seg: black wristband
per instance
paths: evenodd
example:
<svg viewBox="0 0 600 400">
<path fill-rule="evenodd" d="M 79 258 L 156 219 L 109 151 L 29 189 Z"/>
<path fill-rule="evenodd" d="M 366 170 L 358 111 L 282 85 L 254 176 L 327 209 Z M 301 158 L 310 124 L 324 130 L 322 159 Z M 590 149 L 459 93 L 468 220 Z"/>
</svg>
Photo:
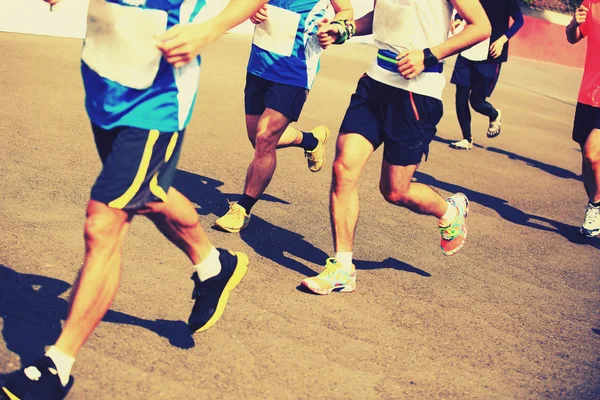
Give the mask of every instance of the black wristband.
<svg viewBox="0 0 600 400">
<path fill-rule="evenodd" d="M 423 51 L 424 55 L 424 64 L 425 68 L 436 66 L 439 62 L 438 58 L 433 54 L 429 48 L 425 48 Z"/>
</svg>

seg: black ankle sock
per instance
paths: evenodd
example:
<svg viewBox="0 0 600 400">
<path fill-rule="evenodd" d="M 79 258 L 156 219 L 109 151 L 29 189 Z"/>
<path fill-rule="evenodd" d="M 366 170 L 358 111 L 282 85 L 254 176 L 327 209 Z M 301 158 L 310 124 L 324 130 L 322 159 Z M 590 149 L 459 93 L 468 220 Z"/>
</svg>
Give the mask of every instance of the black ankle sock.
<svg viewBox="0 0 600 400">
<path fill-rule="evenodd" d="M 600 201 L 599 201 L 595 203 L 594 203 L 590 201 L 590 204 L 592 204 L 592 206 L 596 207 L 600 207 Z"/>
<path fill-rule="evenodd" d="M 313 132 L 302 132 L 303 136 L 302 140 L 298 146 L 303 148 L 304 150 L 313 151 L 318 145 L 318 139 L 311 133 Z"/>
<path fill-rule="evenodd" d="M 238 205 L 239 205 L 245 209 L 247 214 L 250 214 L 252 207 L 257 203 L 258 199 L 253 198 L 244 193 L 240 200 L 238 201 Z"/>
</svg>

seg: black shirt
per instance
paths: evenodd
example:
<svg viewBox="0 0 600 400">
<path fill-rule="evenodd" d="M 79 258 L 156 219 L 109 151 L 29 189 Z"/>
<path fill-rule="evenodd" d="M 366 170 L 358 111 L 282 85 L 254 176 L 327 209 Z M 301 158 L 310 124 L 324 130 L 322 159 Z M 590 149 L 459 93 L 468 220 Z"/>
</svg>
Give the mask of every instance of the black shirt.
<svg viewBox="0 0 600 400">
<path fill-rule="evenodd" d="M 518 0 L 480 0 L 491 24 L 492 30 L 490 39 L 490 43 L 493 43 L 502 36 L 505 35 L 510 39 L 523 26 L 524 22 L 523 15 L 519 5 Z M 508 53 L 509 43 L 506 43 L 502 53 L 498 58 L 494 59 L 490 56 L 486 62 L 496 64 L 506 62 L 508 58 Z M 514 21 L 513 25 L 509 28 L 510 16 Z M 462 19 L 458 14 L 457 18 Z"/>
</svg>

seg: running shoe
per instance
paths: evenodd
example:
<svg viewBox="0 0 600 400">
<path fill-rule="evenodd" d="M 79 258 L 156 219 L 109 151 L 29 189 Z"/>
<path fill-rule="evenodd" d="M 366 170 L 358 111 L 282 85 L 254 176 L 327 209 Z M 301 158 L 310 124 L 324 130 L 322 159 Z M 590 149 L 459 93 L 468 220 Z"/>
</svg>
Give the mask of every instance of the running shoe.
<svg viewBox="0 0 600 400">
<path fill-rule="evenodd" d="M 202 332 L 213 326 L 221 317 L 226 307 L 230 293 L 241 281 L 247 272 L 249 261 L 248 257 L 245 253 L 237 252 L 232 252 L 222 249 L 218 249 L 220 254 L 219 259 L 221 263 L 221 272 L 216 276 L 203 281 L 200 280 L 197 272 L 194 272 L 191 278 L 195 285 L 192 296 L 195 301 L 191 314 L 188 321 L 188 326 L 192 332 Z"/>
<path fill-rule="evenodd" d="M 471 140 L 465 139 L 459 140 L 461 141 L 451 143 L 450 146 L 452 148 L 462 150 L 468 150 L 472 149 L 473 145 L 473 141 Z"/>
<path fill-rule="evenodd" d="M 342 292 L 352 292 L 356 290 L 356 275 L 355 266 L 353 265 L 351 274 L 343 270 L 338 260 L 334 258 L 329 258 L 326 262 L 325 270 L 317 276 L 304 279 L 301 284 L 313 293 L 321 295 L 328 295 L 334 290 Z"/>
<path fill-rule="evenodd" d="M 502 113 L 500 109 L 497 109 L 498 116 L 497 117 L 494 121 L 490 121 L 489 127 L 487 133 L 487 137 L 490 138 L 494 138 L 498 136 L 501 132 L 501 119 Z"/>
<path fill-rule="evenodd" d="M 245 209 L 241 206 L 239 204 L 230 202 L 230 208 L 228 212 L 223 216 L 216 220 L 215 225 L 219 228 L 227 232 L 234 233 L 238 233 L 247 227 L 249 223 L 251 216 L 247 214 Z"/>
<path fill-rule="evenodd" d="M 589 203 L 587 204 L 584 221 L 578 233 L 583 236 L 590 237 L 597 237 L 600 233 L 600 207 L 596 207 Z"/>
<path fill-rule="evenodd" d="M 467 237 L 467 229 L 465 221 L 468 214 L 469 204 L 468 198 L 463 193 L 457 193 L 447 199 L 446 200 L 450 207 L 455 207 L 457 210 L 457 215 L 451 224 L 447 226 L 439 226 L 441 237 L 440 246 L 444 255 L 449 256 L 456 254 L 465 244 Z"/>
<path fill-rule="evenodd" d="M 315 137 L 318 141 L 318 145 L 313 151 L 305 150 L 305 156 L 307 160 L 308 167 L 311 172 L 319 172 L 322 168 L 324 164 L 325 160 L 325 155 L 324 146 L 327 141 L 330 134 L 330 130 L 326 126 L 322 125 L 313 129 L 311 132 Z"/>
<path fill-rule="evenodd" d="M 68 393 L 68 389 L 63 386 L 58 375 L 57 369 L 52 359 L 47 356 L 36 361 L 31 365 L 0 378 L 0 399 L 5 400 L 57 400 L 64 399 Z"/>
</svg>

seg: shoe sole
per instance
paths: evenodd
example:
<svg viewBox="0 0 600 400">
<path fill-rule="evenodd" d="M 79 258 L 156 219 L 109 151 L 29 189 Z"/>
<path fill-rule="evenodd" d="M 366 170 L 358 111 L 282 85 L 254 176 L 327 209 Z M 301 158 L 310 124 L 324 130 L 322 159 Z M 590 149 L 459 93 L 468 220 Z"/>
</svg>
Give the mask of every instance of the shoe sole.
<svg viewBox="0 0 600 400">
<path fill-rule="evenodd" d="M 244 224 L 241 228 L 238 229 L 226 227 L 215 222 L 215 227 L 222 231 L 230 233 L 238 233 L 243 230 L 247 228 L 249 224 L 249 220 L 248 223 Z"/>
<path fill-rule="evenodd" d="M 465 223 L 464 228 L 464 233 L 463 240 L 459 246 L 457 248 L 447 252 L 442 249 L 443 254 L 446 256 L 452 256 L 459 252 L 464 246 L 466 242 L 467 238 L 467 227 Z M 467 197 L 467 196 L 462 193 L 458 193 L 456 194 L 460 194 L 465 197 L 466 201 L 466 205 L 464 215 L 465 220 L 468 216 L 469 212 L 469 201 Z"/>
<path fill-rule="evenodd" d="M 207 330 L 213 326 L 221 317 L 227 305 L 229 297 L 231 291 L 235 289 L 242 280 L 248 271 L 249 259 L 245 253 L 237 252 L 231 252 L 236 256 L 238 261 L 233 274 L 232 275 L 224 289 L 222 294 L 219 300 L 214 314 L 204 326 L 195 331 L 196 334 Z"/>
<path fill-rule="evenodd" d="M 321 143 L 324 148 L 325 143 L 326 144 L 331 133 L 328 127 L 324 125 L 322 125 L 318 127 L 322 127 L 325 131 L 326 132 L 324 140 Z M 320 168 L 316 169 L 311 169 L 309 166 L 309 171 L 314 172 L 312 173 L 320 172 L 325 164 L 326 158 L 325 154 L 325 150 L 323 147 L 323 162 Z"/>
<path fill-rule="evenodd" d="M 20 398 L 16 396 L 7 389 L 8 388 L 2 387 L 2 390 L 6 395 L 9 400 L 21 400 Z"/>
<path fill-rule="evenodd" d="M 465 147 L 455 146 L 452 144 L 451 144 L 448 146 L 454 149 L 461 150 L 470 150 L 473 148 L 471 147 Z"/>
<path fill-rule="evenodd" d="M 599 234 L 600 236 L 600 230 L 591 231 L 585 230 L 584 231 L 581 227 L 578 234 L 585 237 L 592 238 L 597 237 Z"/>
<path fill-rule="evenodd" d="M 307 283 L 303 281 L 302 280 L 301 285 L 313 293 L 320 295 L 328 295 L 332 293 L 334 291 L 338 292 L 351 293 L 355 291 L 356 289 L 356 282 L 352 285 L 348 285 L 338 286 L 328 290 L 323 290 L 317 287 L 313 288 Z"/>
</svg>

